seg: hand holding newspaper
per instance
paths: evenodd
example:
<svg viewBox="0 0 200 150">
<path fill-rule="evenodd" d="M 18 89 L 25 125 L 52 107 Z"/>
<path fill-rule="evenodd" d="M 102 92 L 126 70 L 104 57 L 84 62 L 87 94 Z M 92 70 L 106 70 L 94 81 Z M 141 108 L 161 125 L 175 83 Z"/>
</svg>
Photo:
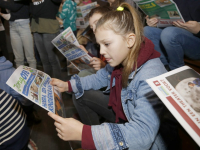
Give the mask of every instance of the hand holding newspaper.
<svg viewBox="0 0 200 150">
<path fill-rule="evenodd" d="M 185 22 L 177 6 L 174 2 L 173 0 L 133 0 L 143 12 L 151 18 L 157 18 L 158 20 L 157 27 L 163 27 L 172 26 L 174 20 L 175 21 L 180 21 Z"/>
<path fill-rule="evenodd" d="M 63 117 L 66 117 L 64 105 L 62 99 L 61 93 L 54 87 L 50 84 L 50 80 L 51 80 L 50 76 L 43 72 L 26 66 L 19 66 L 11 76 L 6 83 L 17 92 L 46 110 L 54 113 Z"/>
<path fill-rule="evenodd" d="M 69 27 L 61 33 L 55 38 L 52 41 L 52 42 L 54 45 L 67 59 L 68 60 L 80 71 L 84 70 L 85 69 L 94 69 L 88 64 L 90 64 L 90 60 L 91 58 L 85 51 L 81 49 L 79 44 L 70 27 Z"/>
<path fill-rule="evenodd" d="M 199 74 L 189 67 L 188 66 L 184 66 L 179 68 L 159 76 L 147 80 L 147 82 L 154 91 L 159 97 L 169 110 L 183 127 L 199 146 L 200 146 L 200 74 Z"/>
</svg>

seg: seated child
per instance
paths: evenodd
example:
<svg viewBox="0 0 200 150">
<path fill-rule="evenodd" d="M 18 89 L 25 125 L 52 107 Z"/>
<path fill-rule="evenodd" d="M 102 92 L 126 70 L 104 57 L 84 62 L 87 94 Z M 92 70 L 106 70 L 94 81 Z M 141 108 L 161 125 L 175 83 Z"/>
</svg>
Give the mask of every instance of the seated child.
<svg viewBox="0 0 200 150">
<path fill-rule="evenodd" d="M 95 119 L 95 114 L 105 115 L 103 117 L 110 119 L 110 123 L 104 123 L 100 125 L 94 125 L 90 126 L 82 123 L 72 118 L 63 118 L 52 113 L 48 113 L 55 121 L 56 129 L 60 138 L 66 141 L 75 140 L 82 141 L 82 149 L 101 149 L 105 150 L 116 149 L 145 150 L 150 149 L 154 150 L 159 149 L 166 149 L 159 133 L 160 123 L 160 116 L 163 108 L 163 104 L 145 80 L 157 76 L 167 72 L 159 58 L 160 54 L 154 50 L 154 46 L 152 42 L 143 36 L 143 28 L 141 20 L 135 9 L 128 4 L 124 3 L 121 6 L 120 11 L 111 11 L 106 14 L 97 22 L 95 32 L 96 40 L 100 47 L 100 54 L 103 55 L 108 63 L 105 67 L 97 71 L 97 73 L 86 77 L 80 77 L 76 75 L 72 76 L 71 81 L 65 82 L 55 78 L 51 80 L 51 84 L 58 87 L 60 92 L 69 91 L 74 91 L 77 101 L 81 101 L 82 106 L 79 114 L 83 122 L 89 121 Z M 93 99 L 93 104 L 88 102 L 87 100 L 83 101 L 80 99 L 86 90 L 97 90 L 103 87 L 107 87 L 106 92 L 110 92 L 109 98 L 101 97 L 97 99 Z M 96 104 L 96 108 L 92 106 Z M 110 118 L 107 116 L 113 116 Z"/>
<path fill-rule="evenodd" d="M 167 27 L 163 29 L 164 28 L 156 28 L 158 22 L 157 18 L 152 18 L 146 17 L 148 26 L 147 25 L 144 29 L 144 35 L 151 40 L 154 44 L 157 51 L 160 52 L 161 56 L 160 58 L 162 62 L 165 66 L 171 70 L 175 69 L 184 65 L 184 57 L 187 57 L 193 60 L 200 60 L 200 52 L 199 48 L 200 42 L 200 14 L 199 16 L 200 10 L 200 4 L 198 1 L 194 0 L 174 0 L 174 1 L 177 5 L 185 21 L 185 23 L 184 23 L 180 21 L 174 21 L 173 24 L 174 26 Z"/>
</svg>

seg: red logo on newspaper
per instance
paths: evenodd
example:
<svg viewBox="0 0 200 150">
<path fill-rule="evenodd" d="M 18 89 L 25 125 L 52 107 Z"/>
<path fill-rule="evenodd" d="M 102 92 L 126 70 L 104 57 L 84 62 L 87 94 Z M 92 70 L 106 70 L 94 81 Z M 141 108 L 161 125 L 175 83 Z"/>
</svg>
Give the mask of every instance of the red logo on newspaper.
<svg viewBox="0 0 200 150">
<path fill-rule="evenodd" d="M 156 80 L 157 81 L 153 81 L 153 82 L 156 86 L 160 86 L 161 84 Z"/>
</svg>

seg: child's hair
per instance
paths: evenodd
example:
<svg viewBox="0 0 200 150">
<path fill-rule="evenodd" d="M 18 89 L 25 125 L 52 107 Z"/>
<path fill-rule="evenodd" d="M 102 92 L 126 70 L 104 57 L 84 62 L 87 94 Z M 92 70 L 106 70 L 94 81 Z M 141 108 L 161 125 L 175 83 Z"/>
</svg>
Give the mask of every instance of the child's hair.
<svg viewBox="0 0 200 150">
<path fill-rule="evenodd" d="M 93 16 L 94 14 L 98 13 L 102 15 L 104 15 L 108 12 L 112 11 L 112 8 L 107 6 L 102 7 L 104 6 L 100 6 L 95 8 L 94 8 L 89 12 L 88 17 L 89 18 Z"/>
<path fill-rule="evenodd" d="M 135 66 L 135 72 L 137 68 L 137 60 L 141 45 L 144 40 L 143 31 L 143 25 L 140 16 L 136 10 L 133 7 L 126 3 L 123 3 L 119 6 L 124 8 L 124 10 L 122 11 L 113 11 L 109 12 L 102 17 L 97 23 L 96 28 L 97 31 L 98 29 L 98 28 L 102 27 L 106 29 L 110 29 L 114 31 L 115 33 L 124 37 L 124 40 L 127 34 L 134 33 L 135 35 L 135 42 L 129 53 L 124 61 L 125 64 L 123 69 L 122 76 L 122 85 L 123 87 L 127 87 L 128 79 L 128 77 L 133 70 L 133 66 Z"/>
<path fill-rule="evenodd" d="M 119 5 L 125 2 L 125 0 L 116 0 L 109 6 L 111 7 L 115 10 L 116 10 L 118 6 L 121 6 Z"/>
</svg>

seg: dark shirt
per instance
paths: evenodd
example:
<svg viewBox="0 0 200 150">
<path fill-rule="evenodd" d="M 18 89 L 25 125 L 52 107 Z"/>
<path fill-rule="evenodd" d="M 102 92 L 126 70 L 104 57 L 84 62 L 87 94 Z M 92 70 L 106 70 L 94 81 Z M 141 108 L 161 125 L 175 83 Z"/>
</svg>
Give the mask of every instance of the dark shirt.
<svg viewBox="0 0 200 150">
<path fill-rule="evenodd" d="M 56 15 L 58 11 L 60 4 L 62 0 L 42 0 L 35 2 L 31 2 L 30 5 L 30 10 L 31 14 L 34 19 L 41 18 L 52 19 L 56 19 Z"/>
<path fill-rule="evenodd" d="M 12 0 L 8 1 L 0 0 L 0 7 L 6 9 L 10 10 L 10 12 L 11 16 L 10 21 L 14 21 L 18 19 L 28 19 L 29 17 L 29 2 L 27 1 L 16 1 Z"/>
<path fill-rule="evenodd" d="M 200 22 L 200 0 L 174 0 L 174 1 L 177 5 L 185 21 L 185 22 L 190 21 L 195 21 Z"/>
</svg>

